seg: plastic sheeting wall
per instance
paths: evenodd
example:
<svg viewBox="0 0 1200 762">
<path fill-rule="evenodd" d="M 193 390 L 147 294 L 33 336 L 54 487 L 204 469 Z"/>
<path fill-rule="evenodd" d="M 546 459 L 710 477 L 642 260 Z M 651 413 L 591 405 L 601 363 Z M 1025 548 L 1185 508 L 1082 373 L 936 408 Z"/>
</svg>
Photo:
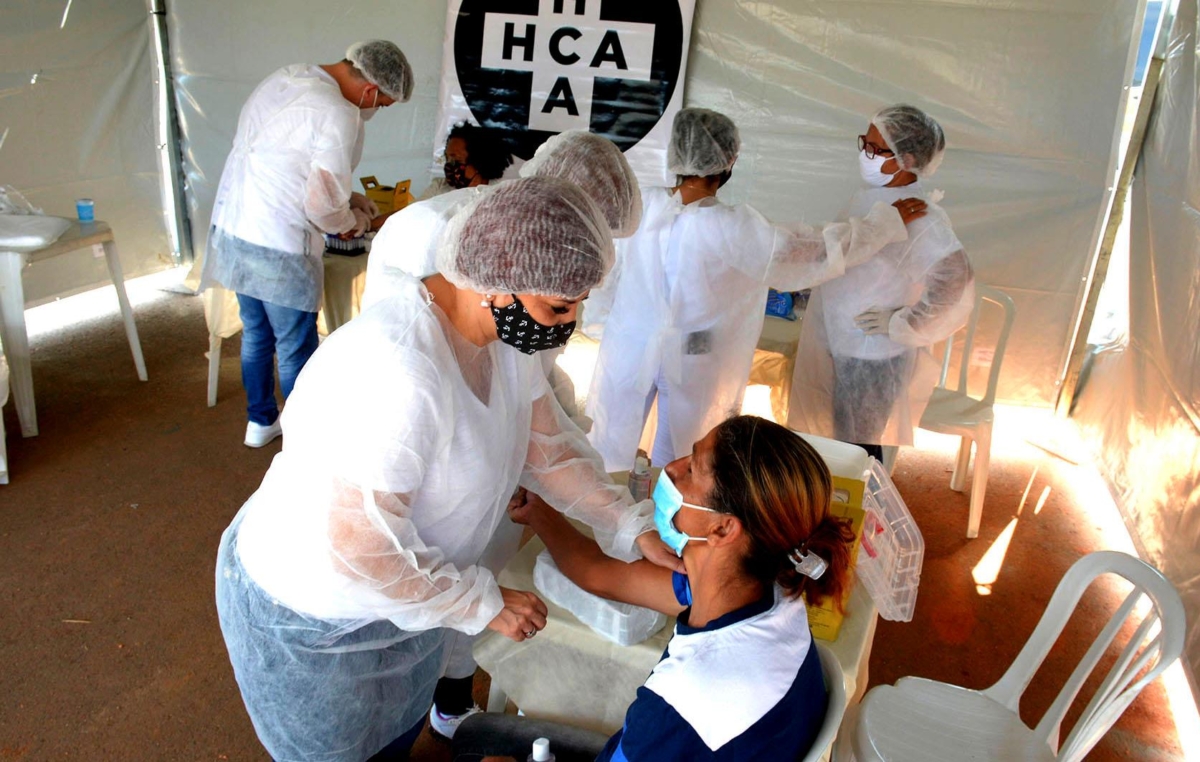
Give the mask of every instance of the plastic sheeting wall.
<svg viewBox="0 0 1200 762">
<path fill-rule="evenodd" d="M 1075 417 L 1100 451 L 1101 461 L 1148 559 L 1169 577 L 1183 597 L 1190 625 L 1186 655 L 1194 676 L 1200 673 L 1200 436 L 1200 140 L 1200 63 L 1197 0 L 1181 0 L 1172 32 L 1162 82 L 1131 198 L 1130 279 L 1129 299 L 1130 331 L 1127 346 L 1097 355 L 1076 404 Z"/>
<path fill-rule="evenodd" d="M 145 0 L 110 0 L 70 3 L 43 0 L 10 0 L 0 4 L 0 183 L 15 186 L 48 214 L 75 217 L 74 199 L 87 196 L 95 199 L 97 218 L 109 222 L 114 230 L 126 278 L 172 265 L 164 220 L 155 143 L 153 65 Z M 103 259 L 95 259 L 87 249 L 30 266 L 24 276 L 27 304 L 110 282 Z"/>
<path fill-rule="evenodd" d="M 908 1 L 699 0 L 685 90 L 687 104 L 712 107 L 734 116 L 742 130 L 743 154 L 723 197 L 752 203 L 774 219 L 816 222 L 835 217 L 858 182 L 855 138 L 882 104 L 906 100 L 926 108 L 944 123 L 951 150 L 932 185 L 946 190 L 945 204 L 982 280 L 1003 289 L 1015 298 L 1019 313 L 1001 381 L 1004 399 L 1045 404 L 1053 401 L 1103 213 L 1107 206 L 1117 127 L 1133 58 L 1141 0 L 974 0 Z M 413 101 L 384 110 L 369 125 L 361 174 L 375 174 L 385 181 L 411 177 L 417 190 L 426 184 L 434 134 L 445 8 L 444 3 L 316 2 L 171 2 L 170 29 L 184 137 L 193 233 L 202 252 L 215 188 L 243 101 L 257 82 L 278 66 L 297 61 L 328 62 L 339 58 L 347 43 L 366 36 L 391 38 L 405 50 L 417 71 Z"/>
<path fill-rule="evenodd" d="M 1132 65 L 1141 3 L 1137 0 L 987 0 L 772 2 L 698 2 L 686 101 L 732 114 L 741 128 L 743 151 L 725 195 L 750 202 L 773 219 L 819 222 L 837 215 L 858 181 L 856 136 L 866 131 L 867 119 L 880 105 L 905 101 L 926 109 L 944 125 L 949 148 L 942 168 L 929 184 L 946 192 L 944 204 L 982 282 L 1006 290 L 1019 310 L 1001 378 L 1001 398 L 1044 405 L 1054 400 L 1102 215 L 1107 206 L 1117 128 Z"/>
</svg>

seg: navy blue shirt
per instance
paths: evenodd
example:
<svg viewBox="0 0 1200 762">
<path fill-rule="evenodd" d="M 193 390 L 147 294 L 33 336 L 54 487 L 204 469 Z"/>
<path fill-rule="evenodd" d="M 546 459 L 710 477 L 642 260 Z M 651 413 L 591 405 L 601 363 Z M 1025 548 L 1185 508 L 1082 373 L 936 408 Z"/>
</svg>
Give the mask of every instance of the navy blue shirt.
<svg viewBox="0 0 1200 762">
<path fill-rule="evenodd" d="M 808 752 L 824 720 L 828 699 L 819 659 L 807 622 L 807 611 L 802 600 L 789 598 L 777 587 L 762 599 L 729 613 L 697 629 L 688 625 L 689 608 L 680 615 L 672 638 L 662 658 L 628 710 L 624 727 L 610 739 L 597 762 L 656 762 L 704 760 L 740 761 L 755 759 L 794 760 Z M 676 573 L 672 581 L 679 604 L 691 606 L 691 593 L 686 576 Z"/>
</svg>

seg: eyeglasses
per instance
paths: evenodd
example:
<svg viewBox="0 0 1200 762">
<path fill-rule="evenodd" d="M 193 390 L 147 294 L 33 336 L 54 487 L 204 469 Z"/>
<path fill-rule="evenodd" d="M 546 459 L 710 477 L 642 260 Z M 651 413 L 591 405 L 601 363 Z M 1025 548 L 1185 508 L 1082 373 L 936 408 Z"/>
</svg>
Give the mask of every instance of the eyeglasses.
<svg viewBox="0 0 1200 762">
<path fill-rule="evenodd" d="M 859 150 L 865 152 L 868 159 L 873 159 L 877 156 L 883 156 L 890 157 L 894 156 L 894 152 L 887 148 L 878 146 L 868 141 L 865 135 L 858 135 L 858 144 Z"/>
</svg>

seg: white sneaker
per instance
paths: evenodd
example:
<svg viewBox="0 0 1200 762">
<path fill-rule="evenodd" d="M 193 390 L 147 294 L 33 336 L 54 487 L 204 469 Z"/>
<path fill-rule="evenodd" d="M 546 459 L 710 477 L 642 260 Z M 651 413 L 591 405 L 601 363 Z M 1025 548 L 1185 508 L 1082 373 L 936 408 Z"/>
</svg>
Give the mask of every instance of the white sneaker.
<svg viewBox="0 0 1200 762">
<path fill-rule="evenodd" d="M 459 725 L 469 717 L 483 711 L 479 706 L 475 705 L 465 713 L 460 715 L 445 715 L 438 711 L 436 704 L 431 707 L 429 718 L 431 730 L 438 735 L 447 739 L 452 739 Z"/>
<path fill-rule="evenodd" d="M 263 425 L 252 422 L 248 422 L 245 435 L 244 443 L 247 447 L 256 448 L 260 448 L 268 444 L 283 434 L 279 418 L 272 424 L 268 425 Z"/>
</svg>

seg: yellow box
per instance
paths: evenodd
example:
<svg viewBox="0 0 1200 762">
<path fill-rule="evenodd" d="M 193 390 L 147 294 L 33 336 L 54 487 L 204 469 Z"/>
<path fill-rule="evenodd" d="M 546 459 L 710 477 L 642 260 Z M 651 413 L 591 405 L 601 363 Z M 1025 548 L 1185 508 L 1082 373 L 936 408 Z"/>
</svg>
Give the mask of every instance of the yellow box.
<svg viewBox="0 0 1200 762">
<path fill-rule="evenodd" d="M 415 200 L 410 191 L 411 180 L 404 180 L 399 182 L 394 186 L 384 186 L 379 183 L 375 176 L 368 176 L 360 179 L 366 196 L 375 203 L 379 210 L 381 215 L 387 215 L 402 209 Z"/>
<path fill-rule="evenodd" d="M 834 499 L 831 505 L 831 511 L 835 517 L 849 519 L 855 536 L 851 549 L 851 567 L 854 567 L 861 540 L 865 512 L 862 507 L 865 482 L 856 479 L 834 476 L 832 480 L 834 491 Z M 808 605 L 809 622 L 814 637 L 828 641 L 836 641 L 845 616 L 838 612 L 835 603 L 832 599 L 828 599 L 819 606 Z M 842 601 L 843 608 L 847 606 L 851 590 L 847 588 Z"/>
</svg>

